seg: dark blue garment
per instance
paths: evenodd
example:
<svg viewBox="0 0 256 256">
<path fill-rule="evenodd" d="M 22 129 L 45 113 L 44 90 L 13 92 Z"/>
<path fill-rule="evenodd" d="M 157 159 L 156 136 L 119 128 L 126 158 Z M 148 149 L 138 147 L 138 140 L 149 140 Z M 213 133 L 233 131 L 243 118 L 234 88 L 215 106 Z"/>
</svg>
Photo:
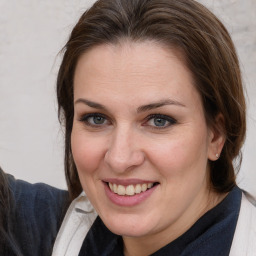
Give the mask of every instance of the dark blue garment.
<svg viewBox="0 0 256 256">
<path fill-rule="evenodd" d="M 231 246 L 239 214 L 241 202 L 241 191 L 238 187 L 234 187 L 232 191 L 227 195 L 225 199 L 212 209 L 206 213 L 186 232 L 175 240 L 151 255 L 154 256 L 228 256 Z M 122 238 L 114 234 L 108 230 L 99 217 L 95 221 L 92 227 L 88 233 L 83 243 L 79 256 L 83 256 L 87 255 L 94 256 L 123 256 L 123 249 Z"/>
<path fill-rule="evenodd" d="M 7 232 L 8 240 L 3 248 L 0 248 L 1 252 L 0 255 L 9 256 L 15 255 L 24 256 L 50 256 L 52 251 L 53 245 L 62 221 L 65 215 L 69 202 L 68 192 L 54 188 L 45 184 L 40 183 L 36 184 L 32 184 L 19 180 L 15 180 L 13 176 L 8 175 L 8 180 L 11 197 L 10 212 L 8 218 L 8 228 Z"/>
</svg>

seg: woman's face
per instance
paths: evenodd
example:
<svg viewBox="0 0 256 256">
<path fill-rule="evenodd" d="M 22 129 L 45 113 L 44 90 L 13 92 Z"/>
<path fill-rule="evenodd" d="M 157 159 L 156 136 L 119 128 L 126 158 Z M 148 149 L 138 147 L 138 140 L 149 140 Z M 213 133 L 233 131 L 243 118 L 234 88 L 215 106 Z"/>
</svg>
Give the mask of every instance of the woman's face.
<svg viewBox="0 0 256 256">
<path fill-rule="evenodd" d="M 71 138 L 72 146 L 72 152 L 82 186 L 94 207 L 107 227 L 113 232 L 128 237 L 153 237 L 157 234 L 157 239 L 164 240 L 180 235 L 187 229 L 208 209 L 210 191 L 209 193 L 208 159 L 215 160 L 215 156 L 218 151 L 218 139 L 213 131 L 207 127 L 201 99 L 193 84 L 192 75 L 182 60 L 181 55 L 178 51 L 168 49 L 152 42 L 136 43 L 127 42 L 117 45 L 103 45 L 95 47 L 84 54 L 78 62 L 74 79 L 74 120 Z"/>
</svg>

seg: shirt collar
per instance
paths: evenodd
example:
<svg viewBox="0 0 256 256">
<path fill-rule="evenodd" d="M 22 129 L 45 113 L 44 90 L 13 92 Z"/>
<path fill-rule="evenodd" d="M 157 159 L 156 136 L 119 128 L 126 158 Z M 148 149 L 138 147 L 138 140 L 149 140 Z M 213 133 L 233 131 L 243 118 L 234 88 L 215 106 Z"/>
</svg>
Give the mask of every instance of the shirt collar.
<svg viewBox="0 0 256 256">
<path fill-rule="evenodd" d="M 76 212 L 82 213 L 86 214 L 84 213 L 91 213 L 95 211 L 84 191 L 74 200 L 74 208 Z"/>
</svg>

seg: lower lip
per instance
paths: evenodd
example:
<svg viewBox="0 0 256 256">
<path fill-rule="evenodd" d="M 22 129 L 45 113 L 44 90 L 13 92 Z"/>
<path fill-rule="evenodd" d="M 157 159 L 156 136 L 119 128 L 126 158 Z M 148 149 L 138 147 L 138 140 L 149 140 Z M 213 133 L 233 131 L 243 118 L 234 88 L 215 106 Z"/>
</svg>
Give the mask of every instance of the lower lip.
<svg viewBox="0 0 256 256">
<path fill-rule="evenodd" d="M 155 186 L 139 194 L 136 194 L 132 196 L 122 196 L 117 194 L 110 190 L 109 186 L 105 182 L 104 186 L 107 197 L 111 200 L 110 201 L 119 206 L 134 206 L 139 204 L 146 200 L 147 198 L 151 196 L 151 195 L 154 191 L 158 185 Z"/>
</svg>

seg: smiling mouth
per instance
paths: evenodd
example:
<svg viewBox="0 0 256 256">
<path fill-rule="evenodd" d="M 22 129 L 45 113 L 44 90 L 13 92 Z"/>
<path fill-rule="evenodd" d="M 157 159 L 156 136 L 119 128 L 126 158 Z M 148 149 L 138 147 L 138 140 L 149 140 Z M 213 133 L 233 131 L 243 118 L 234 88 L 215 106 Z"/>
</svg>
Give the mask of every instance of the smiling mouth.
<svg viewBox="0 0 256 256">
<path fill-rule="evenodd" d="M 108 186 L 113 193 L 123 196 L 127 195 L 128 196 L 133 196 L 133 195 L 142 193 L 150 189 L 154 186 L 160 183 L 147 183 L 130 185 L 126 186 L 122 185 L 118 185 L 113 183 L 110 183 L 109 181 Z"/>
</svg>

